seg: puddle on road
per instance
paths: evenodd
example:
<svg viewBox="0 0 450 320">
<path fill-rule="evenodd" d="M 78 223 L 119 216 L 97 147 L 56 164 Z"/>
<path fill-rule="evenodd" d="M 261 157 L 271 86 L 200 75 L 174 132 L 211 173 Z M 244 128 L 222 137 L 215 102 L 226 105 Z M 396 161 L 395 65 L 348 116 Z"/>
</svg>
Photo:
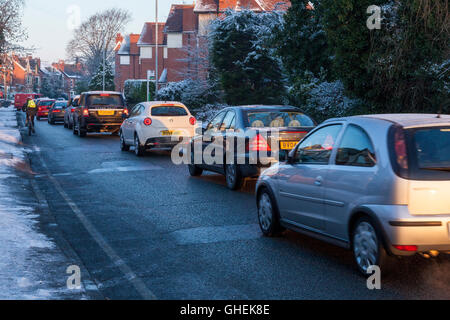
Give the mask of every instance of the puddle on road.
<svg viewBox="0 0 450 320">
<path fill-rule="evenodd" d="M 229 241 L 244 240 L 250 240 L 257 239 L 262 237 L 260 229 L 257 224 L 251 224 L 249 225 L 221 226 L 213 227 L 203 227 L 179 230 L 172 233 L 170 235 L 175 238 L 176 242 L 181 245 L 198 244 L 205 244 Z"/>
</svg>

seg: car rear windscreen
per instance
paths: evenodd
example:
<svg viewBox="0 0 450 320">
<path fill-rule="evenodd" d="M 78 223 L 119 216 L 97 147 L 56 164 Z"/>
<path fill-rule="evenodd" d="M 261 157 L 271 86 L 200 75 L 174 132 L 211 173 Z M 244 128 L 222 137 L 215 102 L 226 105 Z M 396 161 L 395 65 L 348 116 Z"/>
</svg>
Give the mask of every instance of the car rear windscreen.
<svg viewBox="0 0 450 320">
<path fill-rule="evenodd" d="M 67 103 L 56 103 L 54 107 L 54 108 L 59 109 L 65 108 L 67 107 Z"/>
<path fill-rule="evenodd" d="M 156 116 L 163 117 L 165 116 L 170 117 L 184 116 L 188 116 L 188 115 L 187 111 L 183 108 L 178 106 L 157 106 L 152 108 L 151 112 L 152 116 Z"/>
<path fill-rule="evenodd" d="M 87 98 L 86 104 L 88 108 L 103 107 L 113 107 L 124 108 L 125 104 L 123 99 L 121 95 L 103 94 L 96 94 L 92 95 L 89 95 Z"/>
<path fill-rule="evenodd" d="M 418 128 L 407 130 L 406 134 L 408 141 L 409 175 L 411 180 L 450 180 L 450 126 L 446 126 L 444 127 L 438 127 Z"/>
<path fill-rule="evenodd" d="M 38 104 L 41 106 L 50 106 L 55 102 L 53 101 L 42 101 Z"/>
<path fill-rule="evenodd" d="M 415 149 L 418 167 L 421 169 L 443 169 L 450 170 L 450 127 L 446 128 L 440 128 L 420 129 L 415 131 L 414 136 Z"/>
<path fill-rule="evenodd" d="M 258 128 L 274 128 L 287 127 L 291 128 L 308 127 L 314 127 L 315 125 L 313 120 L 309 117 L 303 113 L 299 112 L 276 110 L 264 111 L 255 111 L 251 110 L 246 112 L 246 117 L 247 127 Z"/>
</svg>

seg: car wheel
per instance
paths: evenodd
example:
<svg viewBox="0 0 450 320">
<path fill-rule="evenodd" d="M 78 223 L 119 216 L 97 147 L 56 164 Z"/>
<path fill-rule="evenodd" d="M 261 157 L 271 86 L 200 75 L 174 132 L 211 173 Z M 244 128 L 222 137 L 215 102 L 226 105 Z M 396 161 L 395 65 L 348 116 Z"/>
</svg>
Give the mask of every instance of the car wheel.
<svg viewBox="0 0 450 320">
<path fill-rule="evenodd" d="M 141 157 L 143 156 L 145 151 L 144 147 L 142 147 L 139 139 L 136 133 L 135 135 L 134 142 L 135 152 L 136 156 Z"/>
<path fill-rule="evenodd" d="M 392 261 L 385 249 L 380 234 L 375 225 L 369 217 L 361 217 L 356 223 L 352 235 L 352 247 L 355 261 L 359 272 L 365 276 L 367 276 L 369 267 L 374 266 L 378 266 L 382 272 L 386 272 L 390 266 Z"/>
<path fill-rule="evenodd" d="M 86 137 L 87 133 L 87 131 L 82 129 L 80 128 L 82 127 L 78 127 L 78 136 L 84 138 L 82 137 Z"/>
<path fill-rule="evenodd" d="M 130 147 L 130 146 L 127 145 L 123 136 L 123 134 L 121 130 L 120 133 L 120 142 L 121 150 L 124 151 L 129 151 Z"/>
<path fill-rule="evenodd" d="M 264 188 L 259 194 L 257 203 L 258 213 L 258 219 L 261 230 L 265 236 L 272 237 L 279 235 L 283 230 L 280 224 L 279 215 L 275 203 L 272 196 L 267 189 Z"/>
<path fill-rule="evenodd" d="M 188 163 L 188 167 L 190 175 L 194 177 L 202 175 L 204 170 L 200 168 L 196 165 L 193 163 L 195 163 L 195 159 L 194 154 L 195 153 L 191 152 L 191 160 L 189 165 Z M 193 146 L 192 147 L 193 149 Z"/>
<path fill-rule="evenodd" d="M 72 131 L 74 135 L 77 135 L 76 127 L 74 123 L 72 126 Z"/>
<path fill-rule="evenodd" d="M 243 178 L 240 171 L 238 166 L 234 164 L 227 164 L 225 167 L 225 174 L 227 187 L 231 190 L 237 190 L 242 186 L 243 182 Z"/>
</svg>

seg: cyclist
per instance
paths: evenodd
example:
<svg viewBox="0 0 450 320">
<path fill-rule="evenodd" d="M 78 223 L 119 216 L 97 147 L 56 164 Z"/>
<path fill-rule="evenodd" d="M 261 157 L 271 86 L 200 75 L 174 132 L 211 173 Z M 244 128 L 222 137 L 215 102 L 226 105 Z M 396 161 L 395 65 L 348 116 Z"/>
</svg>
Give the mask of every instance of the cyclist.
<svg viewBox="0 0 450 320">
<path fill-rule="evenodd" d="M 35 117 L 37 113 L 37 107 L 35 102 L 30 98 L 29 99 L 28 97 L 27 102 L 24 107 L 24 111 L 25 111 L 27 115 L 26 122 L 28 127 L 29 121 L 31 121 L 33 134 L 34 132 L 35 134 L 34 123 Z"/>
</svg>

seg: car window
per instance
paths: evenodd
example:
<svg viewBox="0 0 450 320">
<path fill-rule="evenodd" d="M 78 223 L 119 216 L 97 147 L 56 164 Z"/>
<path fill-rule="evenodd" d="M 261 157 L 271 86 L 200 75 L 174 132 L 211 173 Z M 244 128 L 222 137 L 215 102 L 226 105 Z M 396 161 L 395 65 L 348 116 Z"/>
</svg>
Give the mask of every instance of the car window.
<svg viewBox="0 0 450 320">
<path fill-rule="evenodd" d="M 349 125 L 345 132 L 337 152 L 336 165 L 349 166 L 372 167 L 376 165 L 376 158 L 373 145 L 367 133 L 362 129 L 354 125 Z"/>
<path fill-rule="evenodd" d="M 97 94 L 89 95 L 86 100 L 87 104 L 86 102 L 87 107 L 118 107 L 123 108 L 124 106 L 124 101 L 121 95 L 115 94 L 106 94 L 101 93 L 103 94 Z"/>
<path fill-rule="evenodd" d="M 223 131 L 236 128 L 235 127 L 235 112 L 233 111 L 229 111 L 226 115 L 224 119 L 220 128 L 220 131 Z"/>
<path fill-rule="evenodd" d="M 275 110 L 268 111 L 260 110 L 252 110 L 244 113 L 245 118 L 246 116 L 247 127 L 256 128 L 272 128 L 287 127 L 291 128 L 310 127 L 315 127 L 314 122 L 311 118 L 304 114 L 300 112 L 291 111 Z"/>
<path fill-rule="evenodd" d="M 308 164 L 328 164 L 337 138 L 340 131 L 343 125 L 331 125 L 322 128 L 316 131 L 311 135 L 304 140 L 299 146 L 296 152 L 295 159 L 295 163 Z"/>
<path fill-rule="evenodd" d="M 141 105 L 136 105 L 131 111 L 129 115 L 129 117 L 136 117 L 140 115 L 141 113 L 142 115 L 143 106 Z"/>
<path fill-rule="evenodd" d="M 415 131 L 413 137 L 413 156 L 419 170 L 427 170 L 431 171 L 434 170 L 438 172 L 450 171 L 450 127 L 444 127 L 440 128 L 420 128 Z"/>
<path fill-rule="evenodd" d="M 151 109 L 152 116 L 167 117 L 188 116 L 188 114 L 186 110 L 182 107 L 178 106 L 156 106 Z"/>
<path fill-rule="evenodd" d="M 214 131 L 218 131 L 219 128 L 225 115 L 225 112 L 220 112 L 208 125 L 206 131 L 210 133 Z"/>
</svg>

